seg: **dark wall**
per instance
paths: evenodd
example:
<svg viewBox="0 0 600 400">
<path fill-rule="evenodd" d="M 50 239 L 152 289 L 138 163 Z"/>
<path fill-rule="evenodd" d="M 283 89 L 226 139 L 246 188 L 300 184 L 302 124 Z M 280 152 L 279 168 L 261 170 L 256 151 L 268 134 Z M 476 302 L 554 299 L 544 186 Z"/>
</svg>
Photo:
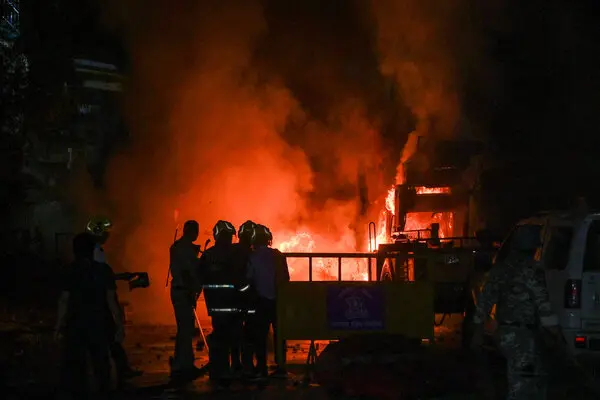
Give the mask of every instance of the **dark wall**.
<svg viewBox="0 0 600 400">
<path fill-rule="evenodd" d="M 26 112 L 25 129 L 30 137 L 36 137 L 39 142 L 52 141 L 63 148 L 90 145 L 98 148 L 95 159 L 89 169 L 95 182 L 101 184 L 106 163 L 117 137 L 125 135 L 126 131 L 118 115 L 122 110 L 117 98 L 111 92 L 97 91 L 91 95 L 79 87 L 80 82 L 73 64 L 73 58 L 83 58 L 113 64 L 121 69 L 125 67 L 126 57 L 118 39 L 107 34 L 99 25 L 98 10 L 85 0 L 31 0 L 23 3 L 22 16 L 22 44 L 30 63 L 30 83 Z M 79 103 L 94 104 L 93 97 L 101 98 L 102 115 L 97 115 L 95 124 L 98 128 L 88 134 L 79 130 L 81 116 L 78 110 Z"/>
</svg>

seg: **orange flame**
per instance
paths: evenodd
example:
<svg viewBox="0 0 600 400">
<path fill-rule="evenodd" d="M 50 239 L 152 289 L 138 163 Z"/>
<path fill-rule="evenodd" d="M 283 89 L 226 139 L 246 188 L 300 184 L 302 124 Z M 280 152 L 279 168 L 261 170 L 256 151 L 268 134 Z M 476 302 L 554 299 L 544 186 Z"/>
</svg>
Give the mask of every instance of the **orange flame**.
<svg viewBox="0 0 600 400">
<path fill-rule="evenodd" d="M 387 211 L 391 213 L 393 216 L 395 213 L 395 186 L 394 186 L 388 191 L 386 199 L 386 207 Z"/>
<path fill-rule="evenodd" d="M 276 234 L 274 246 L 283 252 L 296 252 L 303 253 L 326 252 L 353 252 L 354 250 L 350 239 L 333 242 L 308 231 L 304 230 L 297 233 L 290 233 Z M 341 280 L 368 281 L 368 261 L 365 259 L 351 259 L 347 258 L 341 260 Z M 313 280 L 319 281 L 338 280 L 338 258 L 314 258 L 312 266 L 313 276 Z M 309 265 L 308 258 L 302 258 L 290 257 L 288 260 L 288 267 L 292 281 L 307 281 L 309 278 Z M 374 262 L 372 262 L 372 268 L 374 268 Z"/>
<path fill-rule="evenodd" d="M 450 187 L 416 187 L 415 189 L 417 194 L 421 195 L 424 194 L 451 194 L 451 191 Z"/>
<path fill-rule="evenodd" d="M 343 240 L 335 242 L 319 236 L 318 234 L 307 229 L 303 229 L 296 232 L 276 233 L 274 246 L 283 252 L 313 253 L 318 252 L 355 252 L 353 239 L 348 237 Z M 454 217 L 452 212 L 435 213 L 427 212 L 407 213 L 405 231 L 427 230 L 434 223 L 440 223 L 439 234 L 441 238 L 453 236 Z M 380 212 L 376 227 L 376 246 L 388 242 L 387 232 L 388 216 L 395 214 L 395 185 L 388 190 L 385 200 L 385 207 Z M 342 280 L 368 281 L 368 271 L 369 265 L 367 259 L 342 259 Z M 314 258 L 313 263 L 313 280 L 322 281 L 338 279 L 338 260 L 334 258 Z M 309 264 L 307 258 L 288 258 L 288 266 L 290 271 L 291 279 L 295 281 L 306 281 L 309 277 Z M 451 192 L 449 187 L 438 187 L 434 188 L 422 187 L 416 187 L 417 194 L 447 194 Z M 416 233 L 408 232 L 408 237 L 417 236 Z M 421 238 L 427 237 L 427 232 L 421 232 Z M 370 238 L 365 238 L 367 245 Z"/>
</svg>

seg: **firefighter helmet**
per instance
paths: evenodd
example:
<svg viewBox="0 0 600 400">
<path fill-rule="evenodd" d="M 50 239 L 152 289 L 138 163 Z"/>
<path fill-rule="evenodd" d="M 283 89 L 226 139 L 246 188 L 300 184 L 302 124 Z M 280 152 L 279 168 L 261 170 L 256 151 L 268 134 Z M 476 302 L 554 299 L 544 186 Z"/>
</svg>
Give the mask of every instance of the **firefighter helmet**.
<svg viewBox="0 0 600 400">
<path fill-rule="evenodd" d="M 249 220 L 248 220 L 242 224 L 239 228 L 238 233 L 238 238 L 241 238 L 242 236 L 251 238 L 254 234 L 254 231 L 256 227 L 256 225 L 253 221 Z"/>
<path fill-rule="evenodd" d="M 215 225 L 213 228 L 213 236 L 216 241 L 220 235 L 224 233 L 226 233 L 232 235 L 232 236 L 236 234 L 236 231 L 234 227 L 230 222 L 222 220 L 219 220 Z"/>
<path fill-rule="evenodd" d="M 254 242 L 252 243 L 269 244 L 273 241 L 273 236 L 269 228 L 263 225 L 257 224 L 253 232 L 252 240 Z"/>
<path fill-rule="evenodd" d="M 101 236 L 105 234 L 109 233 L 112 227 L 112 223 L 111 220 L 105 217 L 94 217 L 88 221 L 85 231 L 95 236 Z"/>
</svg>

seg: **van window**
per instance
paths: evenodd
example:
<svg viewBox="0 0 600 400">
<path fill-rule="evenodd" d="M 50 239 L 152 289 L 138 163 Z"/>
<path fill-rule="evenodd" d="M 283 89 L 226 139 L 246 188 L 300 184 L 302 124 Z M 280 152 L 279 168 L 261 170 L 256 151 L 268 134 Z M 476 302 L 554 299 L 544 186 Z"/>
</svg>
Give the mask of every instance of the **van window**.
<svg viewBox="0 0 600 400">
<path fill-rule="evenodd" d="M 589 228 L 587 236 L 585 253 L 584 260 L 583 271 L 600 271 L 600 221 L 592 221 Z"/>
<path fill-rule="evenodd" d="M 551 227 L 550 236 L 546 252 L 544 256 L 544 264 L 546 269 L 560 270 L 564 270 L 568 264 L 573 234 L 573 229 L 570 227 Z"/>
<path fill-rule="evenodd" d="M 516 232 L 520 229 L 537 229 L 541 238 L 542 226 L 540 225 L 519 225 L 513 229 L 500 248 L 496 257 L 494 263 L 503 262 L 510 252 L 512 248 L 512 241 L 514 237 Z"/>
</svg>

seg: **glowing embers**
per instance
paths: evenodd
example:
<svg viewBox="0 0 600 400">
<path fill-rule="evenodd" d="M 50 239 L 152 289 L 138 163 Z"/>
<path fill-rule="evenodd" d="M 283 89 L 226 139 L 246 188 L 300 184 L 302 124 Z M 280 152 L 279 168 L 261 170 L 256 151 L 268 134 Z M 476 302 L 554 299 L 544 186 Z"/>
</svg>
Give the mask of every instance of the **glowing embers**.
<svg viewBox="0 0 600 400">
<path fill-rule="evenodd" d="M 416 194 L 420 195 L 431 194 L 451 194 L 451 188 L 449 187 L 432 187 L 418 186 L 420 187 L 416 187 L 415 186 Z"/>
</svg>

